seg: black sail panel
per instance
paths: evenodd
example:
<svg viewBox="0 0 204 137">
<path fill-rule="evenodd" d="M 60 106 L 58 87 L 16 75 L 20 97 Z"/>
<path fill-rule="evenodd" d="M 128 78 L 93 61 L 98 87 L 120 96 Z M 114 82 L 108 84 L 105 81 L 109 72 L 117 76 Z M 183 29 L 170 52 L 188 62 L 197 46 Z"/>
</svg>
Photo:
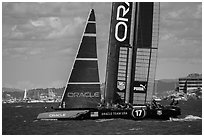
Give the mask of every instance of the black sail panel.
<svg viewBox="0 0 204 137">
<path fill-rule="evenodd" d="M 151 48 L 152 44 L 151 46 L 152 40 L 152 31 L 153 15 L 153 9 L 154 3 L 152 2 L 142 2 L 140 3 L 139 20 L 138 32 L 137 47 L 140 48 Z"/>
<path fill-rule="evenodd" d="M 73 68 L 72 71 L 69 81 L 70 82 L 99 82 L 98 70 L 98 66 L 97 61 L 91 60 L 76 60 Z"/>
<path fill-rule="evenodd" d="M 98 67 L 97 51 L 96 44 L 96 25 L 94 12 L 93 8 L 90 12 L 84 31 L 78 51 L 69 79 L 64 92 L 63 97 L 61 104 L 62 109 L 63 108 L 73 109 L 92 108 L 96 108 L 98 104 L 100 101 L 100 85 Z"/>
<path fill-rule="evenodd" d="M 95 16 L 95 15 L 93 8 L 90 12 L 89 16 L 88 21 L 96 21 Z"/>
<path fill-rule="evenodd" d="M 77 55 L 77 58 L 97 58 L 96 41 L 96 37 L 92 37 L 84 36 L 82 39 L 81 45 L 79 51 Z"/>
<path fill-rule="evenodd" d="M 85 33 L 96 33 L 96 27 L 95 23 L 88 23 L 86 28 Z"/>
</svg>

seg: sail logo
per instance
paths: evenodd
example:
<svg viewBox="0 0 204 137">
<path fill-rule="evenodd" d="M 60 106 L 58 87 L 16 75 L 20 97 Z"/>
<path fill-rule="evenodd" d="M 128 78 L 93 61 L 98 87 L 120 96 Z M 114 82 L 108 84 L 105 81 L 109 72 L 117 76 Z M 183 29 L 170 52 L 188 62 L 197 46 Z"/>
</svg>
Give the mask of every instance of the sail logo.
<svg viewBox="0 0 204 137">
<path fill-rule="evenodd" d="M 146 85 L 143 85 L 141 83 L 139 87 L 134 87 L 133 91 L 134 90 L 145 91 L 146 89 Z"/>
<path fill-rule="evenodd" d="M 98 92 L 93 92 L 95 93 L 89 92 L 69 92 L 68 94 L 67 92 L 67 97 L 79 97 L 92 98 L 99 98 L 100 97 L 100 93 Z"/>
<path fill-rule="evenodd" d="M 118 21 L 115 26 L 115 38 L 120 42 L 122 42 L 126 40 L 128 31 L 128 24 L 127 24 L 129 20 L 127 16 L 129 14 L 130 8 L 130 3 L 126 2 L 125 1 L 125 5 L 119 5 L 117 8 L 116 16 L 116 20 Z"/>
<path fill-rule="evenodd" d="M 133 86 L 133 91 L 136 93 L 145 93 L 147 90 L 147 82 L 141 81 L 134 81 Z"/>
<path fill-rule="evenodd" d="M 125 82 L 118 81 L 117 88 L 120 90 L 124 90 L 125 88 Z"/>
</svg>

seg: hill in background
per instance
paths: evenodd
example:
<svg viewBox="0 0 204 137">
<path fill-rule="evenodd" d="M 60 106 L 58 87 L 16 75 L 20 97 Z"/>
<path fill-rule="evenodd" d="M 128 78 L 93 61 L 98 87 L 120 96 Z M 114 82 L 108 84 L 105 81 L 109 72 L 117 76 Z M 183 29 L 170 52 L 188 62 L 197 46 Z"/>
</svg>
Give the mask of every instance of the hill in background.
<svg viewBox="0 0 204 137">
<path fill-rule="evenodd" d="M 154 95 L 155 95 L 159 97 L 167 95 L 167 91 L 174 90 L 178 84 L 178 80 L 176 79 L 165 79 L 163 80 L 156 80 L 155 83 L 155 88 Z M 28 97 L 32 98 L 36 98 L 37 100 L 37 96 L 44 94 L 45 95 L 49 94 L 50 90 L 51 91 L 58 96 L 61 96 L 63 94 L 64 88 L 64 87 L 62 88 L 45 88 L 47 89 L 40 88 L 27 90 Z M 2 99 L 4 99 L 9 96 L 14 97 L 12 98 L 22 99 L 24 95 L 24 90 L 20 89 L 10 88 L 3 87 L 2 90 L 3 91 L 2 95 Z M 105 84 L 103 82 L 101 85 L 101 91 L 103 92 Z"/>
<path fill-rule="evenodd" d="M 157 97 L 166 96 L 168 91 L 174 90 L 178 87 L 179 83 L 178 85 L 178 79 L 164 79 L 162 80 L 156 80 L 155 83 L 155 90 L 154 95 L 155 95 L 159 96 Z"/>
</svg>

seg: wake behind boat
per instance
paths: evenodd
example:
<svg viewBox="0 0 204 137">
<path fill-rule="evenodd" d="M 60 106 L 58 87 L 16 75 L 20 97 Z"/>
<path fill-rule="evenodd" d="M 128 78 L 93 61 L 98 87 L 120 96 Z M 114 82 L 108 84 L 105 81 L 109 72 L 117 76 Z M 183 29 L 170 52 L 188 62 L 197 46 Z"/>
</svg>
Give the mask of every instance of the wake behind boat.
<svg viewBox="0 0 204 137">
<path fill-rule="evenodd" d="M 180 108 L 174 105 L 168 106 L 162 106 L 152 99 L 154 84 L 158 46 L 159 10 L 159 3 L 135 3 L 121 2 L 115 3 L 112 4 L 112 12 L 108 51 L 106 74 L 105 89 L 104 95 L 100 92 L 100 84 L 98 66 L 96 39 L 96 23 L 94 11 L 92 8 L 90 12 L 86 24 L 73 67 L 63 94 L 62 100 L 58 108 L 54 108 L 55 112 L 48 112 L 39 114 L 37 119 L 93 119 L 110 118 L 141 119 L 145 118 L 166 119 L 180 115 Z"/>
</svg>

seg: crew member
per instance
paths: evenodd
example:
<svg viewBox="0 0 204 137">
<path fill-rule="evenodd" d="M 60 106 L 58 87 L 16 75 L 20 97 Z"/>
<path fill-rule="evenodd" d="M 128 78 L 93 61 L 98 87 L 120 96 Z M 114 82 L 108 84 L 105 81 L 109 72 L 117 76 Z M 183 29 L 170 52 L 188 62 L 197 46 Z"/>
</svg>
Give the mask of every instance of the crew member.
<svg viewBox="0 0 204 137">
<path fill-rule="evenodd" d="M 170 105 L 172 106 L 176 106 L 178 104 L 178 100 L 175 101 L 174 97 Z"/>
</svg>

